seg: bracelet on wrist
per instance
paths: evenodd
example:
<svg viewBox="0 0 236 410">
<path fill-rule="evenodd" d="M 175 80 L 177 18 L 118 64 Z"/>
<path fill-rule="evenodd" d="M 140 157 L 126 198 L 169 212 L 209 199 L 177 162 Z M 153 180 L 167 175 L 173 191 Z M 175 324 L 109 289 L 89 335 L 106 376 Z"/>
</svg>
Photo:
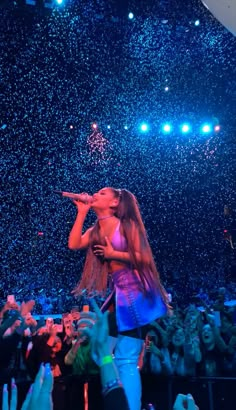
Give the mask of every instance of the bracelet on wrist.
<svg viewBox="0 0 236 410">
<path fill-rule="evenodd" d="M 106 395 L 112 390 L 116 388 L 122 387 L 122 384 L 120 380 L 119 379 L 115 379 L 107 383 L 103 386 L 102 393 L 105 396 Z"/>
<path fill-rule="evenodd" d="M 110 355 L 106 355 L 108 356 L 105 356 L 101 358 L 99 366 L 101 367 L 111 363 L 113 362 L 113 357 Z"/>
</svg>

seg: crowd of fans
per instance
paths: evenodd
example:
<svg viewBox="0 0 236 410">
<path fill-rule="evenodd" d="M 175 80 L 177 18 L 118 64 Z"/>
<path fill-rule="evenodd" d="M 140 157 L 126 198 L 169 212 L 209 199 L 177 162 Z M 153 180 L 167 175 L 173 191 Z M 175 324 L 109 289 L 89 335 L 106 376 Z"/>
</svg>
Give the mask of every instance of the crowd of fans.
<svg viewBox="0 0 236 410">
<path fill-rule="evenodd" d="M 71 365 L 78 362 L 77 355 L 85 361 L 85 356 L 78 354 L 88 344 L 91 352 L 97 358 L 96 366 L 99 370 L 101 390 L 100 396 L 103 396 L 104 408 L 108 410 L 113 408 L 128 410 L 127 400 L 111 355 L 108 340 L 108 325 L 107 314 L 103 315 L 95 302 L 91 302 L 95 313 L 80 313 L 68 314 L 63 321 L 62 329 L 55 325 L 50 317 L 46 321 L 46 326 L 39 327 L 30 312 L 35 302 L 23 303 L 20 307 L 12 301 L 6 304 L 3 314 L 3 320 L 1 324 L 1 343 L 3 348 L 1 352 L 8 355 L 2 375 L 5 383 L 2 394 L 2 410 L 8 410 L 8 390 L 7 381 L 11 387 L 10 409 L 14 410 L 18 408 L 30 410 L 49 410 L 53 408 L 65 408 L 78 409 L 82 408 L 77 398 L 80 391 L 78 381 L 76 385 L 76 391 L 73 392 L 73 386 L 69 389 L 74 393 L 72 402 L 68 401 L 70 395 L 66 394 L 66 384 L 59 378 L 65 377 L 67 371 L 63 372 L 63 367 Z M 24 362 L 29 374 L 33 374 L 34 385 L 30 388 L 22 406 L 17 397 L 17 386 L 15 380 L 12 376 L 21 369 L 20 362 L 16 369 L 10 365 L 6 368 L 6 364 L 14 353 L 14 342 L 9 349 L 5 347 L 13 338 L 19 345 L 20 337 L 22 342 L 27 337 L 25 333 L 26 329 L 30 331 L 28 336 L 31 340 L 24 355 Z M 74 332 L 73 321 L 77 321 L 78 331 Z M 64 333 L 64 339 L 58 336 Z M 98 401 L 95 407 L 99 408 Z"/>
<path fill-rule="evenodd" d="M 41 363 L 49 363 L 54 380 L 54 385 L 52 394 L 54 409 L 72 409 L 84 407 L 85 402 L 89 401 L 89 410 L 103 408 L 103 388 L 101 379 L 101 370 L 90 339 L 84 331 L 91 332 L 98 320 L 96 314 L 88 309 L 87 300 L 85 296 L 79 301 L 78 306 L 73 306 L 67 313 L 63 313 L 61 318 L 53 318 L 47 315 L 36 320 L 34 316 L 35 301 L 32 300 L 19 304 L 10 296 L 0 312 L 0 384 L 10 383 L 11 379 L 15 378 L 17 384 L 23 383 L 30 384 L 39 371 Z M 225 288 L 220 288 L 214 301 L 210 302 L 202 290 L 185 309 L 174 306 L 172 315 L 152 323 L 145 338 L 139 364 L 140 370 L 143 375 L 150 374 L 166 377 L 180 376 L 236 377 L 236 331 L 235 322 L 236 314 L 235 295 L 231 294 L 232 300 L 226 300 L 227 292 Z M 103 302 L 97 297 L 97 304 Z"/>
<path fill-rule="evenodd" d="M 15 281 L 15 286 L 11 286 L 14 281 L 14 275 L 12 272 L 9 279 L 8 275 L 2 279 L 0 285 L 0 308 L 3 306 L 7 297 L 7 290 L 11 289 L 11 293 L 15 295 L 15 298 L 18 304 L 31 299 L 35 301 L 34 310 L 34 314 L 39 315 L 44 315 L 57 314 L 63 312 L 69 311 L 71 307 L 75 304 L 74 296 L 71 290 L 75 285 L 75 279 L 72 275 L 64 279 L 64 283 L 56 283 L 51 280 L 50 275 L 46 274 L 38 284 L 35 278 L 33 283 L 28 283 L 25 273 L 17 273 Z M 231 281 L 226 281 L 222 278 L 223 274 L 221 273 L 213 277 L 211 282 L 209 273 L 198 273 L 199 278 L 190 277 L 187 281 L 177 272 L 171 274 L 169 278 L 169 273 L 164 272 L 163 276 L 167 277 L 163 281 L 164 285 L 171 297 L 171 301 L 174 307 L 185 309 L 192 295 L 194 300 L 196 293 L 196 289 L 198 289 L 197 294 L 199 298 L 209 305 L 213 305 L 219 288 L 225 286 L 225 293 L 224 297 L 226 302 L 235 298 L 235 282 Z M 76 302 L 81 311 L 84 304 L 87 304 L 86 297 L 80 297 Z M 105 299 L 101 299 L 97 298 L 97 302 L 100 306 Z M 206 282 L 206 275 L 208 280 Z M 216 276 L 219 276 L 219 280 Z"/>
<path fill-rule="evenodd" d="M 176 309 L 172 317 L 162 319 L 159 324 L 158 322 L 152 322 L 152 328 L 147 334 L 144 346 L 141 360 L 143 372 L 151 372 L 159 375 L 174 376 L 203 376 L 207 377 L 230 376 L 236 376 L 236 328 L 234 324 L 235 318 L 235 306 L 226 307 L 224 304 L 224 289 L 219 290 L 219 296 L 211 309 L 203 303 L 197 308 L 194 303 L 190 304 L 185 310 Z"/>
</svg>

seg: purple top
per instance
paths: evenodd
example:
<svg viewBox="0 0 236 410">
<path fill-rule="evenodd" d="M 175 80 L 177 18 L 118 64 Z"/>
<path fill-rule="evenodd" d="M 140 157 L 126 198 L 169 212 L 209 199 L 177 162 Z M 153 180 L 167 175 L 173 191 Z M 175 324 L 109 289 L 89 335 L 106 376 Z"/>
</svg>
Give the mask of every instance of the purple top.
<svg viewBox="0 0 236 410">
<path fill-rule="evenodd" d="M 122 234 L 121 236 L 120 229 L 120 220 L 119 223 L 118 223 L 112 238 L 112 240 L 111 242 L 114 249 L 115 250 L 117 251 L 124 252 L 128 250 L 128 244 L 126 239 Z"/>
</svg>

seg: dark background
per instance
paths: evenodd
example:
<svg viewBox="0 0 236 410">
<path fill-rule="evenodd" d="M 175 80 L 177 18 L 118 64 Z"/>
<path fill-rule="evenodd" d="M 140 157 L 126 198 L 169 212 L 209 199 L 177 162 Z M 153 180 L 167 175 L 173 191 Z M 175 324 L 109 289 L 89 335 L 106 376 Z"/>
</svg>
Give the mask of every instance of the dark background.
<svg viewBox="0 0 236 410">
<path fill-rule="evenodd" d="M 224 228 L 233 229 L 234 216 L 224 217 L 224 204 L 234 207 L 236 97 L 236 39 L 209 12 L 200 1 L 174 0 L 166 1 L 83 0 L 65 2 L 63 7 L 49 10 L 23 6 L 23 2 L 1 2 L 0 15 L 0 118 L 2 193 L 2 265 L 0 297 L 20 291 L 27 293 L 41 288 L 69 293 L 79 279 L 84 255 L 67 249 L 67 238 L 75 217 L 75 209 L 71 201 L 54 195 L 54 189 L 78 192 L 87 191 L 91 193 L 105 186 L 126 188 L 137 195 L 155 258 L 165 285 L 188 297 L 202 286 L 206 291 L 234 280 L 234 254 L 229 243 L 224 240 Z M 198 129 L 204 121 L 222 125 L 220 132 L 202 136 Z M 178 128 L 182 121 L 189 121 L 193 127 L 192 134 L 185 136 L 180 134 Z M 172 135 L 162 135 L 160 128 L 164 121 L 171 121 L 175 127 Z M 141 134 L 138 128 L 141 121 L 149 122 L 151 130 L 146 134 Z M 99 129 L 94 132 L 90 127 L 96 121 Z M 129 10 L 134 13 L 134 20 L 127 19 Z M 95 219 L 93 214 L 87 220 L 88 225 Z M 198 18 L 201 22 L 197 28 L 194 23 Z"/>
</svg>

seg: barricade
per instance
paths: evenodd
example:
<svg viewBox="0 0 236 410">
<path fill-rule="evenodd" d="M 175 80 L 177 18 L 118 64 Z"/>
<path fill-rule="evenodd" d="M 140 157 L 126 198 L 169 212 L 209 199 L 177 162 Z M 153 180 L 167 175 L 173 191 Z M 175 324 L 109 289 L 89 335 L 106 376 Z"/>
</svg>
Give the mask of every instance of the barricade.
<svg viewBox="0 0 236 410">
<path fill-rule="evenodd" d="M 235 410 L 236 404 L 235 395 L 236 397 L 236 378 L 214 377 L 210 378 L 204 377 L 191 377 L 187 378 L 173 377 L 166 378 L 153 375 L 146 375 L 142 375 L 143 395 L 143 409 L 149 403 L 153 404 L 156 410 L 173 410 L 173 406 L 176 396 L 180 393 L 184 394 L 191 393 L 200 410 Z M 83 410 L 83 389 L 81 385 L 82 380 L 68 377 L 63 380 L 56 380 L 55 385 L 54 394 L 53 394 L 55 402 L 54 410 Z M 19 396 L 19 409 L 30 383 L 22 380 L 21 382 L 17 383 Z M 77 398 L 74 397 L 73 404 L 70 401 L 69 397 L 75 394 L 70 391 L 75 389 L 75 382 L 78 383 L 77 394 Z M 97 410 L 103 410 L 102 403 L 97 402 L 91 406 Z M 2 386 L 0 386 L 0 410 L 1 404 Z M 93 382 L 92 391 L 92 396 L 95 392 Z M 79 389 L 81 393 L 81 401 L 79 398 Z M 55 395 L 61 396 L 56 398 Z"/>
<path fill-rule="evenodd" d="M 216 377 L 190 377 L 186 378 L 174 377 L 165 378 L 152 375 L 148 375 L 142 375 L 143 393 L 143 404 L 148 403 L 152 403 L 156 410 L 172 410 L 175 398 L 180 393 L 185 394 L 189 393 L 193 395 L 194 399 L 200 410 L 234 410 L 236 407 L 236 378 Z"/>
</svg>

